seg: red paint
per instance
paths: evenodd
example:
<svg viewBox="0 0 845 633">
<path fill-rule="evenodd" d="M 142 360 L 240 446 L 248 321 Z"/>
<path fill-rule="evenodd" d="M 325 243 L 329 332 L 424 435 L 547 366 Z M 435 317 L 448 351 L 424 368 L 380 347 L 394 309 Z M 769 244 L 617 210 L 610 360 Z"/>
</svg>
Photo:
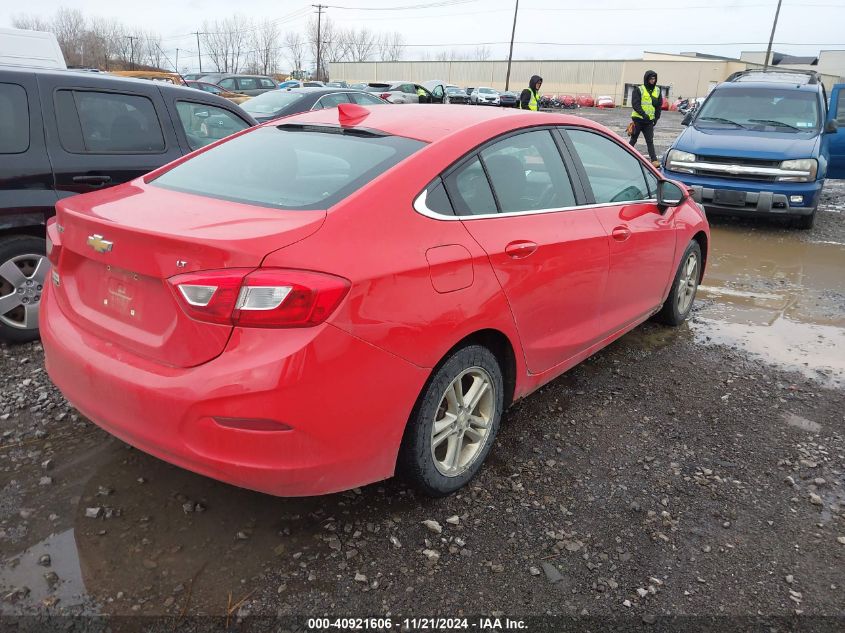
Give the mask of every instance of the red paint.
<svg viewBox="0 0 845 633">
<path fill-rule="evenodd" d="M 97 424 L 136 447 L 185 468 L 244 487 L 284 496 L 324 494 L 391 477 L 407 419 L 434 366 L 462 339 L 482 330 L 498 330 L 515 352 L 515 398 L 523 397 L 646 319 L 664 300 L 684 246 L 697 233 L 709 234 L 705 219 L 691 200 L 661 214 L 653 202 L 572 209 L 566 211 L 446 221 L 416 213 L 413 200 L 443 170 L 484 141 L 513 130 L 540 125 L 575 125 L 610 134 L 595 123 L 561 114 L 408 105 L 402 108 L 372 108 L 362 126 L 427 141 L 428 145 L 328 210 L 281 211 L 163 190 L 141 179 L 104 191 L 61 200 L 56 221 L 48 226 L 60 285 L 51 284 L 42 303 L 41 330 L 49 375 L 72 403 Z M 245 317 L 233 304 L 244 286 L 296 286 L 295 303 Z M 204 311 L 188 304 L 177 286 L 220 285 L 219 302 Z M 327 110 L 292 117 L 286 121 L 337 125 L 343 113 Z M 92 233 L 114 243 L 111 251 L 97 254 L 86 243 Z M 615 240 L 620 226 L 628 238 Z"/>
</svg>

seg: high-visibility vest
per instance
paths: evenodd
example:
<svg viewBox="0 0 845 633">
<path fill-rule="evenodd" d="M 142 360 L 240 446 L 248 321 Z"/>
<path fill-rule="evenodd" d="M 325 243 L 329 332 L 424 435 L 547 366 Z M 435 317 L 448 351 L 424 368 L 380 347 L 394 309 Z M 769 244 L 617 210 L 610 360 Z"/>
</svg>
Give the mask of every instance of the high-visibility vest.
<svg viewBox="0 0 845 633">
<path fill-rule="evenodd" d="M 660 90 L 656 85 L 653 91 L 649 92 L 645 85 L 640 85 L 639 88 L 641 95 L 641 108 L 647 116 L 649 120 L 655 120 L 655 111 L 654 101 L 660 97 Z M 640 114 L 635 111 L 632 114 L 632 118 L 643 118 Z"/>
<path fill-rule="evenodd" d="M 529 88 L 531 95 L 528 105 L 528 109 L 532 111 L 538 111 L 539 107 L 539 95 Z M 522 110 L 522 103 L 520 99 L 519 106 Z"/>
</svg>

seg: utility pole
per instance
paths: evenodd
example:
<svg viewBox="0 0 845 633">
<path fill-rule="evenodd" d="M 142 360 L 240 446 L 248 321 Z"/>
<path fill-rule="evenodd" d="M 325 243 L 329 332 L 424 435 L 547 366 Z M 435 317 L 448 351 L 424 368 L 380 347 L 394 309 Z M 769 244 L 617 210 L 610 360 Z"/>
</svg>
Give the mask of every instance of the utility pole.
<svg viewBox="0 0 845 633">
<path fill-rule="evenodd" d="M 199 72 L 202 73 L 202 57 L 200 45 L 200 32 L 196 32 L 197 43 L 197 47 L 199 63 Z"/>
<path fill-rule="evenodd" d="M 180 50 L 177 46 L 176 50 L 175 63 L 175 71 L 178 75 L 179 73 L 178 60 L 179 54 L 179 50 Z"/>
<path fill-rule="evenodd" d="M 506 77 L 505 91 L 509 91 L 509 82 L 511 70 L 511 66 L 513 49 L 517 19 L 518 11 L 518 6 L 519 0 L 516 1 L 513 24 L 512 33 L 510 44 Z"/>
<path fill-rule="evenodd" d="M 316 80 L 321 81 L 321 17 L 323 9 L 326 8 L 324 4 L 311 5 L 318 9 L 318 24 L 316 48 Z"/>
<path fill-rule="evenodd" d="M 126 36 L 130 41 L 130 70 L 135 70 L 134 63 L 134 42 L 137 37 L 133 36 Z"/>
<path fill-rule="evenodd" d="M 778 2 L 768 46 L 764 63 L 764 71 L 766 71 L 768 67 L 772 49 L 773 42 L 777 25 L 779 13 L 781 6 L 782 0 L 778 0 Z"/>
</svg>

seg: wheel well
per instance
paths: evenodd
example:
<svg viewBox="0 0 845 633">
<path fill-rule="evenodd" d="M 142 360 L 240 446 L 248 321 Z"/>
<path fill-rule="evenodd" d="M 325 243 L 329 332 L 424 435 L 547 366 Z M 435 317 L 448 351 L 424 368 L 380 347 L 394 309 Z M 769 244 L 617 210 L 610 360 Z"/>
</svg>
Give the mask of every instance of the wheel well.
<svg viewBox="0 0 845 633">
<path fill-rule="evenodd" d="M 38 225 L 34 225 L 20 226 L 0 231 L 0 241 L 7 237 L 20 236 L 30 236 L 40 238 L 45 238 L 45 227 L 42 223 Z"/>
<path fill-rule="evenodd" d="M 695 240 L 699 245 L 701 250 L 703 262 L 702 263 L 701 270 L 699 282 L 703 279 L 704 271 L 706 267 L 707 262 L 708 250 L 708 241 L 706 235 L 702 230 L 693 236 L 693 240 Z"/>
<path fill-rule="evenodd" d="M 516 363 L 514 351 L 510 341 L 502 332 L 492 329 L 485 329 L 473 333 L 463 338 L 448 351 L 438 365 L 446 360 L 458 349 L 475 344 L 483 346 L 490 350 L 496 358 L 502 371 L 505 392 L 504 396 L 504 405 L 506 409 L 513 401 L 516 379 Z"/>
</svg>

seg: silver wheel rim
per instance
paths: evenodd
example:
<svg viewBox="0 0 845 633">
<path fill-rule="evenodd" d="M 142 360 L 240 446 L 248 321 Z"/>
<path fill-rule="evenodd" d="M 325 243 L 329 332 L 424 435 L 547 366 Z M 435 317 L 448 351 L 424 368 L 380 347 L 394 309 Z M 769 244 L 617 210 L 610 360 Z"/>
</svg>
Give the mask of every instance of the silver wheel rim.
<svg viewBox="0 0 845 633">
<path fill-rule="evenodd" d="M 678 283 L 677 302 L 679 313 L 684 314 L 689 308 L 693 300 L 696 293 L 698 282 L 698 258 L 696 253 L 690 253 L 683 266 L 681 274 Z"/>
<path fill-rule="evenodd" d="M 495 411 L 496 395 L 492 379 L 487 371 L 479 367 L 472 367 L 460 373 L 448 386 L 442 396 L 436 412 L 432 427 L 431 451 L 435 466 L 440 474 L 449 477 L 455 477 L 464 473 L 475 463 L 488 441 Z"/>
<path fill-rule="evenodd" d="M 0 323 L 19 330 L 29 330 L 38 328 L 38 316 L 40 303 L 50 266 L 46 257 L 38 254 L 24 254 L 12 258 L 0 264 Z"/>
</svg>

